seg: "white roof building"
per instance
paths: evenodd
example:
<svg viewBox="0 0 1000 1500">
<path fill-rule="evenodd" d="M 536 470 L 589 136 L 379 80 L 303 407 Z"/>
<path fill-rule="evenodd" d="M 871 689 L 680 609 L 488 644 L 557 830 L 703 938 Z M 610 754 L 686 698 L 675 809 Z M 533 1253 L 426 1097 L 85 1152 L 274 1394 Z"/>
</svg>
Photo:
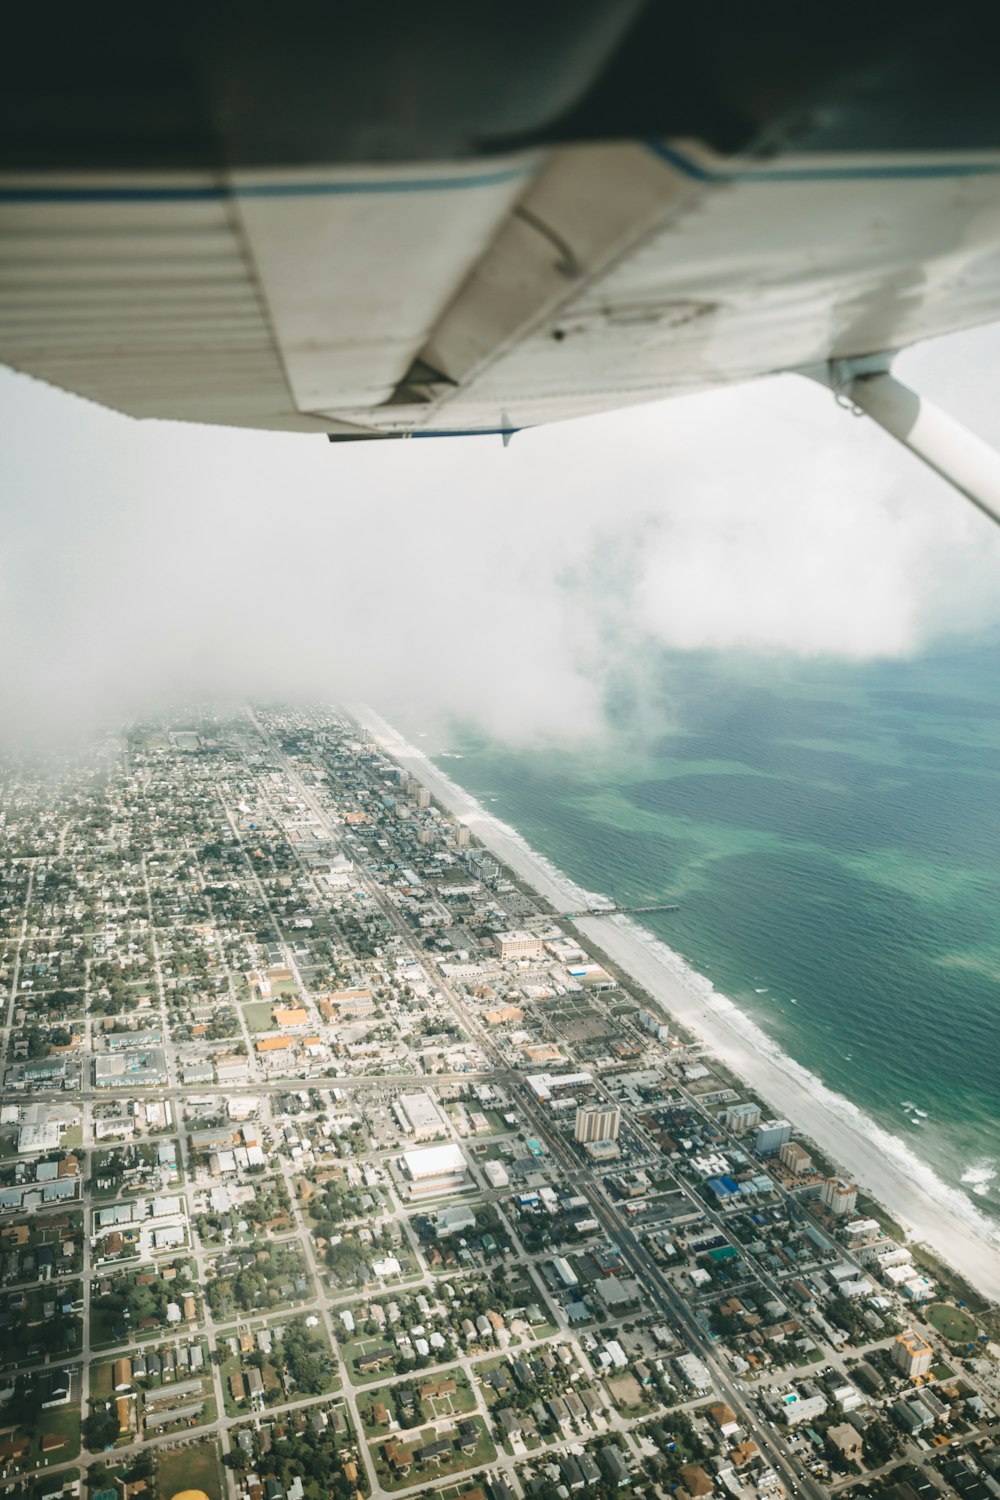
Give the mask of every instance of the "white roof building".
<svg viewBox="0 0 1000 1500">
<path fill-rule="evenodd" d="M 466 1172 L 467 1168 L 465 1157 L 459 1146 L 453 1142 L 404 1153 L 400 1158 L 401 1165 L 411 1180 L 417 1181 L 430 1177 Z"/>
</svg>

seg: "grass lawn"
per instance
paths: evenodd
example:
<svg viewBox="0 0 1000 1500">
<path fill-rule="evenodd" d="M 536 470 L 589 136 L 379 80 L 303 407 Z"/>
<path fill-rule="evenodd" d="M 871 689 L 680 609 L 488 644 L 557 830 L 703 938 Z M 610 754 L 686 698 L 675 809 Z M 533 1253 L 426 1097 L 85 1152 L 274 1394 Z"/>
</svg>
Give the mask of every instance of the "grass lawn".
<svg viewBox="0 0 1000 1500">
<path fill-rule="evenodd" d="M 357 1359 L 375 1350 L 392 1346 L 390 1337 L 384 1336 L 366 1337 L 339 1340 L 341 1356 L 347 1366 L 351 1383 L 357 1385 L 368 1385 L 382 1381 L 394 1373 L 391 1362 L 379 1369 L 368 1371 L 360 1371 L 356 1366 Z"/>
<path fill-rule="evenodd" d="M 243 1008 L 248 1028 L 251 1033 L 255 1033 L 273 1030 L 275 1029 L 272 1017 L 273 1004 L 269 1001 L 248 1002 Z"/>
<path fill-rule="evenodd" d="M 128 1338 L 127 1331 L 124 1340 L 115 1336 L 115 1324 L 121 1320 L 108 1310 L 94 1306 L 91 1311 L 90 1341 L 94 1349 L 120 1342 L 125 1342 Z"/>
<path fill-rule="evenodd" d="M 501 1355 L 475 1363 L 472 1367 L 474 1377 L 481 1383 L 490 1371 L 500 1366 L 505 1366 L 509 1363 L 506 1355 Z M 482 1392 L 483 1398 L 488 1408 L 500 1403 L 505 1403 L 508 1399 L 508 1395 L 500 1396 L 494 1387 L 489 1385 L 482 1385 Z"/>
<path fill-rule="evenodd" d="M 374 1416 L 374 1405 L 380 1401 L 386 1408 L 391 1418 L 394 1410 L 391 1395 L 391 1388 L 387 1386 L 379 1386 L 366 1392 L 357 1399 L 358 1413 L 361 1419 L 364 1434 L 368 1439 L 383 1438 L 389 1434 L 389 1422 L 381 1423 L 376 1422 Z"/>
<path fill-rule="evenodd" d="M 222 1500 L 222 1478 L 217 1445 L 214 1441 L 207 1441 L 177 1450 L 161 1451 L 158 1458 L 157 1471 L 159 1493 L 162 1500 L 171 1500 L 174 1494 L 187 1489 L 202 1490 L 209 1500 Z"/>
<path fill-rule="evenodd" d="M 436 1418 L 452 1415 L 464 1415 L 475 1410 L 476 1406 L 474 1394 L 464 1374 L 460 1369 L 449 1373 L 456 1380 L 457 1388 L 454 1393 L 432 1398 L 425 1398 L 424 1405 Z M 431 1374 L 430 1379 L 438 1378 Z"/>
<path fill-rule="evenodd" d="M 62 1471 L 60 1478 L 64 1485 L 79 1484 L 81 1475 L 79 1469 L 67 1469 Z M 47 1481 L 45 1474 L 39 1476 L 29 1489 L 30 1500 L 36 1500 L 43 1486 Z"/>
<path fill-rule="evenodd" d="M 497 1160 L 509 1160 L 509 1149 L 505 1151 L 503 1142 L 495 1140 L 487 1140 L 476 1143 L 471 1143 L 469 1148 L 475 1160 L 481 1162 Z"/>
<path fill-rule="evenodd" d="M 967 1344 L 975 1341 L 978 1335 L 978 1327 L 975 1321 L 965 1310 L 948 1303 L 934 1303 L 924 1309 L 924 1315 L 933 1328 L 949 1341 L 959 1344 Z"/>
<path fill-rule="evenodd" d="M 58 1465 L 73 1459 L 79 1454 L 81 1417 L 79 1406 L 71 1404 L 60 1408 L 54 1408 L 40 1412 L 36 1426 L 32 1429 L 17 1429 L 30 1438 L 30 1447 L 22 1462 L 24 1469 Z M 42 1437 L 56 1434 L 64 1439 L 63 1445 L 43 1454 L 41 1450 Z"/>
<path fill-rule="evenodd" d="M 800 1368 L 806 1365 L 819 1362 L 825 1357 L 820 1349 L 814 1347 L 792 1361 L 793 1368 Z"/>
<path fill-rule="evenodd" d="M 535 1324 L 531 1325 L 530 1330 L 531 1337 L 536 1341 L 540 1341 L 552 1336 L 558 1332 L 558 1326 L 548 1321 L 547 1321 L 540 1324 Z"/>
<path fill-rule="evenodd" d="M 480 1437 L 475 1449 L 469 1454 L 456 1447 L 438 1463 L 433 1462 L 423 1465 L 414 1462 L 408 1474 L 397 1473 L 383 1456 L 383 1442 L 376 1443 L 371 1449 L 378 1479 L 385 1491 L 390 1492 L 409 1488 L 422 1481 L 433 1491 L 439 1488 L 438 1481 L 443 1477 L 478 1468 L 495 1461 L 496 1449 L 481 1418 L 474 1418 Z M 432 1441 L 441 1436 L 448 1436 L 448 1432 L 438 1433 L 433 1427 L 408 1436 L 406 1446 L 410 1449 Z"/>
<path fill-rule="evenodd" d="M 458 1368 L 438 1373 L 432 1368 L 416 1372 L 402 1382 L 397 1382 L 397 1386 L 418 1388 L 447 1379 L 454 1379 L 457 1387 L 456 1392 L 433 1397 L 423 1397 L 422 1404 L 425 1420 L 465 1415 L 476 1410 L 475 1395 L 464 1372 Z M 374 1408 L 377 1402 L 386 1407 L 391 1419 L 396 1415 L 391 1386 L 383 1384 L 367 1390 L 358 1398 L 358 1408 L 365 1434 L 369 1439 L 386 1436 L 391 1430 L 388 1423 L 377 1423 L 374 1419 Z"/>
<path fill-rule="evenodd" d="M 242 1364 L 240 1359 L 227 1353 L 224 1359 L 220 1348 L 220 1372 L 224 1402 L 224 1410 L 229 1417 L 245 1415 L 249 1406 L 248 1398 L 244 1397 L 243 1401 L 239 1405 L 233 1400 L 230 1387 L 230 1381 L 231 1377 L 242 1372 Z"/>
</svg>

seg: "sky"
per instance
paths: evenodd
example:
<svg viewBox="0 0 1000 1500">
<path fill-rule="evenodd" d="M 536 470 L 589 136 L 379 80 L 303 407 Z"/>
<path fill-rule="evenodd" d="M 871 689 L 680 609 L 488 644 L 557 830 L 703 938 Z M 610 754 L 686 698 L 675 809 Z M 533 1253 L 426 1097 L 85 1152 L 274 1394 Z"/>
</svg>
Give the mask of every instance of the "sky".
<svg viewBox="0 0 1000 1500">
<path fill-rule="evenodd" d="M 1000 531 L 866 419 L 852 417 L 821 389 L 793 375 L 522 433 L 505 450 L 496 438 L 331 446 L 324 439 L 131 420 L 0 368 L 0 736 L 10 744 L 75 740 L 121 719 L 172 708 L 192 698 L 407 702 L 517 743 L 601 734 L 610 690 L 637 683 L 664 652 L 707 649 L 759 659 L 906 657 L 995 631 L 1000 623 Z M 897 363 L 898 374 L 999 445 L 993 374 L 1000 364 L 1000 324 L 910 350 Z"/>
</svg>

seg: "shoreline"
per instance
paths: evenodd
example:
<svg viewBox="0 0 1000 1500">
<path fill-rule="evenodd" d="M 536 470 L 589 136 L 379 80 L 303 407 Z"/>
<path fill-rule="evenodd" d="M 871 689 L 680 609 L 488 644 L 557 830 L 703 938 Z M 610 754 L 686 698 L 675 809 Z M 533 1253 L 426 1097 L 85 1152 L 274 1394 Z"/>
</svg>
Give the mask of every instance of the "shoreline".
<svg viewBox="0 0 1000 1500">
<path fill-rule="evenodd" d="M 911 1244 L 923 1244 L 988 1299 L 1000 1304 L 1000 1233 L 957 1189 L 949 1187 L 904 1143 L 780 1049 L 752 1019 L 660 940 L 628 916 L 577 919 L 573 924 L 585 940 L 604 953 L 706 1047 L 710 1054 L 791 1122 L 797 1135 L 809 1138 L 902 1226 Z M 367 705 L 351 705 L 349 711 L 392 758 L 408 770 L 504 864 L 558 910 L 571 910 L 593 898 L 528 845 L 520 834 L 493 815 Z"/>
</svg>

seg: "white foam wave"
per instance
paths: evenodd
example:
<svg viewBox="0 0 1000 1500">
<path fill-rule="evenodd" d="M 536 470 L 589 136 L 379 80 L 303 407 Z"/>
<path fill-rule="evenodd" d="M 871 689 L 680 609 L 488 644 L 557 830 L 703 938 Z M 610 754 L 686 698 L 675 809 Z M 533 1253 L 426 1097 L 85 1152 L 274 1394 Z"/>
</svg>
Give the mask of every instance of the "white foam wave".
<svg viewBox="0 0 1000 1500">
<path fill-rule="evenodd" d="M 997 1180 L 998 1172 L 996 1164 L 987 1160 L 982 1160 L 970 1165 L 961 1175 L 961 1182 L 968 1185 L 973 1193 L 979 1196 L 985 1196 L 990 1193 L 991 1185 Z"/>
<path fill-rule="evenodd" d="M 733 1001 L 687 963 L 685 959 L 631 917 L 621 914 L 599 919 L 626 929 L 685 989 L 724 1020 L 728 1028 L 811 1095 L 831 1115 L 893 1163 L 940 1206 L 946 1206 L 984 1241 L 1000 1248 L 1000 1228 L 984 1215 L 960 1188 L 948 1186 L 905 1142 L 885 1129 L 849 1099 L 828 1087 L 821 1079 L 789 1055 Z M 425 762 L 429 779 L 446 788 L 449 807 L 488 847 L 491 832 L 512 843 L 531 866 L 533 884 L 547 898 L 565 902 L 565 911 L 611 901 L 607 895 L 584 890 L 549 859 L 535 850 L 518 830 L 500 820 L 367 705 L 348 710 L 377 736 L 389 755 Z"/>
<path fill-rule="evenodd" d="M 849 1099 L 831 1089 L 817 1076 L 785 1052 L 735 1003 L 715 989 L 710 980 L 695 971 L 681 956 L 628 917 L 614 917 L 611 921 L 628 925 L 649 951 L 687 988 L 699 995 L 708 1008 L 725 1017 L 727 1024 L 750 1044 L 809 1090 L 828 1112 L 868 1138 L 881 1154 L 891 1159 L 915 1182 L 941 1203 L 946 1204 L 978 1234 L 993 1244 L 1000 1246 L 1000 1232 L 995 1223 L 979 1211 L 961 1190 L 948 1186 L 903 1140 L 886 1130 Z M 970 1184 L 981 1197 L 980 1186 Z M 977 1176 L 976 1185 L 985 1180 Z M 962 1182 L 970 1180 L 963 1174 Z"/>
</svg>

